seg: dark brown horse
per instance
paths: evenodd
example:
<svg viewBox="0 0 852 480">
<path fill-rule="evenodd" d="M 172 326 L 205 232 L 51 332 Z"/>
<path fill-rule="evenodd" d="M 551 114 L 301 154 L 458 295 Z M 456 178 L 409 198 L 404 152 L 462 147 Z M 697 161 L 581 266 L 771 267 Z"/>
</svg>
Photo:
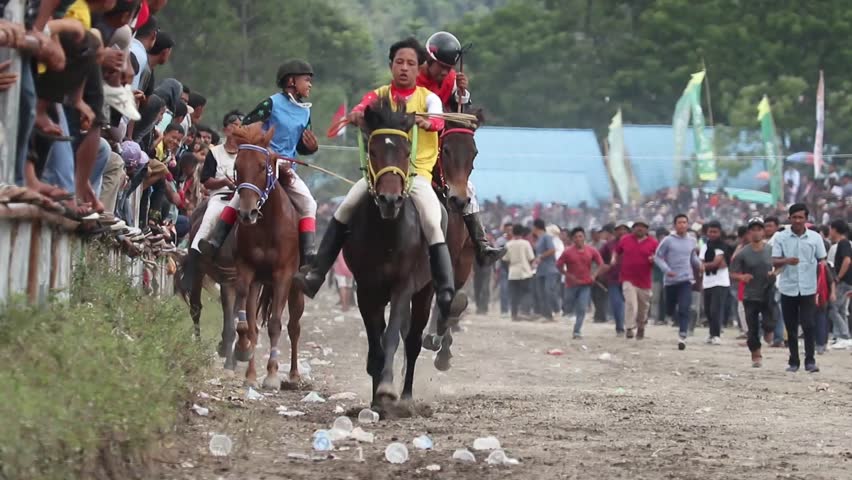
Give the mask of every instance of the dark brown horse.
<svg viewBox="0 0 852 480">
<path fill-rule="evenodd" d="M 236 272 L 233 259 L 235 236 L 232 230 L 216 259 L 205 256 L 199 256 L 200 266 L 190 291 L 182 291 L 180 278 L 184 275 L 185 267 L 188 257 L 184 257 L 176 276 L 175 284 L 178 292 L 189 305 L 191 317 L 194 324 L 196 338 L 200 338 L 200 319 L 202 308 L 201 294 L 205 277 L 210 278 L 220 286 L 220 298 L 223 314 L 223 322 L 222 337 L 217 349 L 219 356 L 225 358 L 224 369 L 233 371 L 236 367 L 236 362 L 234 354 L 234 343 L 236 339 L 235 321 L 237 314 L 235 307 L 235 301 L 236 291 L 234 283 L 236 279 Z M 206 199 L 194 211 L 190 219 L 192 226 L 189 241 L 196 235 L 207 207 Z"/>
<path fill-rule="evenodd" d="M 462 288 L 469 278 L 475 261 L 475 250 L 463 217 L 465 209 L 472 200 L 468 188 L 468 181 L 473 169 L 474 160 L 478 152 L 474 137 L 475 131 L 483 119 L 481 109 L 468 112 L 476 115 L 479 122 L 475 125 L 462 125 L 448 121 L 440 137 L 440 154 L 438 164 L 436 169 L 445 188 L 448 214 L 447 243 L 452 258 L 456 293 L 450 313 L 450 318 L 445 320 L 450 329 L 445 335 L 439 337 L 436 333 L 441 314 L 437 308 L 433 309 L 429 326 L 429 332 L 424 339 L 424 348 L 438 352 L 434 362 L 436 368 L 446 372 L 450 367 L 452 336 L 452 328 L 456 326 L 468 303 L 467 297 Z"/>
<path fill-rule="evenodd" d="M 364 117 L 364 133 L 367 139 L 369 171 L 376 172 L 370 197 L 357 206 L 349 226 L 349 234 L 344 249 L 344 255 L 357 283 L 358 304 L 367 333 L 369 346 L 367 371 L 372 378 L 372 404 L 380 407 L 397 399 L 393 381 L 393 364 L 400 337 L 404 337 L 406 357 L 402 399 L 411 399 L 415 367 L 422 345 L 422 333 L 427 323 L 433 295 L 427 244 L 421 229 L 418 213 L 407 194 L 405 184 L 409 174 L 411 146 L 408 134 L 414 124 L 413 115 L 393 111 L 386 98 L 366 109 Z M 383 312 L 390 303 L 390 315 L 386 324 Z"/>
<path fill-rule="evenodd" d="M 304 310 L 304 297 L 298 289 L 292 286 L 292 278 L 299 264 L 297 217 L 294 207 L 278 183 L 291 181 L 289 167 L 277 168 L 278 157 L 268 149 L 275 130 L 264 132 L 259 122 L 233 133 L 239 145 L 239 151 L 235 163 L 237 190 L 239 197 L 238 217 L 240 222 L 236 232 L 236 244 L 234 256 L 236 271 L 237 344 L 235 353 L 237 360 L 248 361 L 245 383 L 252 385 L 256 383 L 254 355 L 258 334 L 257 318 L 259 309 L 258 301 L 266 297 L 268 305 L 263 305 L 270 341 L 270 355 L 267 366 L 267 375 L 263 382 L 264 388 L 278 389 L 282 386 L 278 374 L 278 344 L 282 328 L 282 316 L 289 299 L 289 316 L 288 330 L 291 346 L 290 382 L 297 382 L 301 379 L 298 370 L 298 344 L 300 333 L 300 320 Z M 262 286 L 269 294 L 260 296 Z"/>
</svg>

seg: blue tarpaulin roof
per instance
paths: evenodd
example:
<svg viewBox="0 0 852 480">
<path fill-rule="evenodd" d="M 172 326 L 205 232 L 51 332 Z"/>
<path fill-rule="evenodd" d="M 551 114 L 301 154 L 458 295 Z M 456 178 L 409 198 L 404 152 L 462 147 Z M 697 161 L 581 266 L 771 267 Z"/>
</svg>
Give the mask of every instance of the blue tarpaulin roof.
<svg viewBox="0 0 852 480">
<path fill-rule="evenodd" d="M 596 137 L 593 130 L 515 128 L 511 127 L 483 127 L 476 131 L 476 144 L 479 152 L 471 179 L 475 183 L 477 198 L 494 200 L 498 196 L 508 203 L 555 202 L 576 205 L 583 201 L 595 206 L 599 200 L 609 200 L 611 192 L 608 176 Z"/>
</svg>

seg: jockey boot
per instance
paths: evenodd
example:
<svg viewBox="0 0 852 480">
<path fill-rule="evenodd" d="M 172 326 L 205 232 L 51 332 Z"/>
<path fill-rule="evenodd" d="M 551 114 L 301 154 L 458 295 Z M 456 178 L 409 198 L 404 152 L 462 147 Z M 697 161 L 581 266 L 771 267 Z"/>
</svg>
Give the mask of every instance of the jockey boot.
<svg viewBox="0 0 852 480">
<path fill-rule="evenodd" d="M 217 222 L 213 229 L 210 233 L 207 238 L 202 238 L 199 242 L 198 247 L 202 254 L 211 258 L 215 256 L 226 240 L 233 227 L 233 224 L 229 224 L 220 218 L 215 221 Z"/>
<path fill-rule="evenodd" d="M 311 231 L 312 232 L 300 232 L 299 235 L 300 257 L 300 269 L 305 266 L 313 264 L 317 253 L 315 243 L 316 233 Z"/>
<path fill-rule="evenodd" d="M 500 248 L 492 247 L 487 239 L 485 230 L 482 224 L 478 212 L 462 216 L 470 236 L 475 246 L 477 261 L 480 266 L 487 266 L 493 264 L 504 256 L 506 252 L 506 248 Z"/>
<path fill-rule="evenodd" d="M 333 217 L 323 237 L 318 250 L 309 270 L 305 273 L 301 272 L 296 273 L 293 278 L 295 283 L 302 292 L 310 298 L 314 297 L 325 281 L 326 275 L 333 265 L 345 241 L 347 234 L 347 226 Z"/>
<path fill-rule="evenodd" d="M 183 262 L 183 271 L 179 283 L 180 290 L 184 292 L 190 292 L 192 289 L 196 279 L 199 274 L 199 270 L 201 257 L 201 253 L 194 249 L 190 248 L 188 251 L 187 256 Z"/>
<path fill-rule="evenodd" d="M 429 246 L 429 251 L 430 265 L 434 288 L 436 293 L 436 304 L 441 314 L 445 319 L 450 315 L 450 309 L 455 293 L 454 277 L 451 258 L 448 247 L 445 242 Z"/>
</svg>

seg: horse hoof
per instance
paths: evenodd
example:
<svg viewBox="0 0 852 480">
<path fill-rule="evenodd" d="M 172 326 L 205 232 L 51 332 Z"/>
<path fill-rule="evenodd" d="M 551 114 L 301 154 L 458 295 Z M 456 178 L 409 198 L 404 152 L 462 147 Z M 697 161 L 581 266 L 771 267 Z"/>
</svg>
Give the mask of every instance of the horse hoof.
<svg viewBox="0 0 852 480">
<path fill-rule="evenodd" d="M 441 349 L 438 353 L 434 361 L 434 365 L 437 370 L 442 371 L 448 371 L 451 367 L 450 361 L 452 357 L 452 354 L 450 350 L 450 346 L 452 343 L 451 337 L 445 337 L 445 341 Z"/>
<path fill-rule="evenodd" d="M 282 382 L 278 374 L 268 375 L 264 378 L 262 385 L 263 389 L 276 391 L 281 388 Z"/>
<path fill-rule="evenodd" d="M 249 388 L 257 388 L 257 381 L 256 379 L 252 379 L 246 378 L 244 382 L 244 387 Z"/>
<path fill-rule="evenodd" d="M 225 378 L 234 378 L 236 374 L 234 366 L 230 366 L 226 365 L 223 371 L 223 375 L 221 375 Z"/>
<path fill-rule="evenodd" d="M 236 361 L 243 362 L 248 362 L 252 359 L 253 355 L 253 350 L 242 350 L 236 349 L 234 354 Z"/>
<path fill-rule="evenodd" d="M 392 383 L 383 383 L 379 385 L 376 391 L 376 397 L 379 399 L 380 403 L 391 403 L 396 402 L 397 396 Z"/>
<path fill-rule="evenodd" d="M 424 337 L 423 341 L 422 346 L 428 350 L 436 352 L 440 350 L 441 346 L 441 337 L 434 334 L 429 334 Z"/>
<path fill-rule="evenodd" d="M 469 299 L 466 293 L 462 291 L 457 291 L 452 301 L 450 306 L 449 317 L 459 317 L 466 309 L 469 303 Z"/>
</svg>

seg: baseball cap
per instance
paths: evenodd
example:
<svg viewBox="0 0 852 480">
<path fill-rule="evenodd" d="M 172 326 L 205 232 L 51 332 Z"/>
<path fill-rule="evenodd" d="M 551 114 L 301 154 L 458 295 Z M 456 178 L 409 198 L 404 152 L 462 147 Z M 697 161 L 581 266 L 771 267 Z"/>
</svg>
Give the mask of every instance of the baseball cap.
<svg viewBox="0 0 852 480">
<path fill-rule="evenodd" d="M 749 229 L 753 226 L 757 226 L 758 225 L 762 227 L 764 226 L 764 222 L 762 218 L 758 217 L 753 217 L 748 220 L 747 225 Z"/>
</svg>

